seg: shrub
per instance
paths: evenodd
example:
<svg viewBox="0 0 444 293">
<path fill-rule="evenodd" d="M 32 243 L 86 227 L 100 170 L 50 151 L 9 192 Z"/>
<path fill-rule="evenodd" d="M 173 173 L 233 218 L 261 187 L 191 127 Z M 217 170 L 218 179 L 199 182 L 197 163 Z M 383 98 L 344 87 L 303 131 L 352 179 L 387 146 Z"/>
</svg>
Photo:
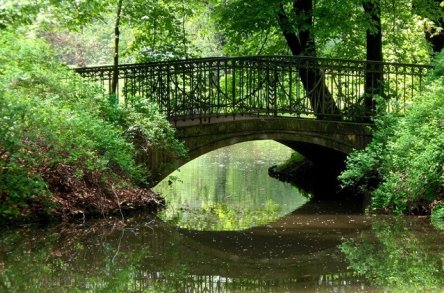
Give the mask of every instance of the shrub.
<svg viewBox="0 0 444 293">
<path fill-rule="evenodd" d="M 47 45 L 41 41 L 30 39 L 12 32 L 3 31 L 0 39 L 0 219 L 12 219 L 27 213 L 31 202 L 47 200 L 50 193 L 46 175 L 61 166 L 67 166 L 74 171 L 77 179 L 88 180 L 97 185 L 117 184 L 122 187 L 139 186 L 145 184 L 149 174 L 148 168 L 140 165 L 135 162 L 136 150 L 128 134 L 128 129 L 136 127 L 143 133 L 144 138 L 154 146 L 159 145 L 177 151 L 183 151 L 183 146 L 174 139 L 174 132 L 165 119 L 151 105 L 144 104 L 149 110 L 143 112 L 136 107 L 125 109 L 109 105 L 107 96 L 103 94 L 103 90 L 94 85 L 87 83 L 65 66 L 58 62 Z"/>
<path fill-rule="evenodd" d="M 440 75 L 444 62 L 438 61 L 443 59 L 443 52 L 438 59 L 436 67 L 432 73 L 427 87 L 409 110 L 404 117 L 395 117 L 390 114 L 383 114 L 378 117 L 372 141 L 365 150 L 355 152 L 347 159 L 347 169 L 340 177 L 344 185 L 359 185 L 364 189 L 372 191 L 372 207 L 377 208 L 389 208 L 398 214 L 420 206 L 428 209 L 430 204 L 435 200 L 443 199 L 444 185 L 444 123 L 442 118 L 444 114 L 444 78 Z M 379 182 L 371 186 L 369 178 L 378 177 Z"/>
</svg>

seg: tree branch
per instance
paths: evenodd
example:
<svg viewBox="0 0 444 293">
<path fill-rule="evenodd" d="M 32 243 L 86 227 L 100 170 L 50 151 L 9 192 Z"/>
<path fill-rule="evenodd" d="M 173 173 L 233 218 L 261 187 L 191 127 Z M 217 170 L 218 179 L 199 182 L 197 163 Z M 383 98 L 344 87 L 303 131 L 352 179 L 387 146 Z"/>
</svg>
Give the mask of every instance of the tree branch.
<svg viewBox="0 0 444 293">
<path fill-rule="evenodd" d="M 293 30 L 287 15 L 286 14 L 283 5 L 281 5 L 278 14 L 278 23 L 283 35 L 286 40 L 287 44 L 291 51 L 293 55 L 299 55 L 302 53 L 302 49 L 298 38 L 296 34 Z"/>
</svg>

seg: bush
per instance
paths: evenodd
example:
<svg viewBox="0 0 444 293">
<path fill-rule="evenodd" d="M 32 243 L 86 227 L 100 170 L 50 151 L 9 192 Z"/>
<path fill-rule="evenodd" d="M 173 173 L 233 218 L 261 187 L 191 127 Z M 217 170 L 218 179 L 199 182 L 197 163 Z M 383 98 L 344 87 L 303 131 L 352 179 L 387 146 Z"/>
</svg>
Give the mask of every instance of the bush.
<svg viewBox="0 0 444 293">
<path fill-rule="evenodd" d="M 176 151 L 183 151 L 183 147 L 174 138 L 174 132 L 165 119 L 151 106 L 145 103 L 149 113 L 137 108 L 123 109 L 110 105 L 107 96 L 103 94 L 103 90 L 83 80 L 69 69 L 58 62 L 47 45 L 41 41 L 28 39 L 12 32 L 4 31 L 0 37 L 0 113 L 0 219 L 13 219 L 29 212 L 30 202 L 47 200 L 51 189 L 45 176 L 61 166 L 74 170 L 76 179 L 87 180 L 96 185 L 104 185 L 115 184 L 120 187 L 139 186 L 145 184 L 149 174 L 148 168 L 140 165 L 135 162 L 136 150 L 131 140 L 128 129 L 139 128 L 145 140 L 150 141 L 152 146 L 161 145 Z"/>
<path fill-rule="evenodd" d="M 423 94 L 416 101 L 404 117 L 395 117 L 390 114 L 383 114 L 378 117 L 372 141 L 365 150 L 355 152 L 347 159 L 347 169 L 340 177 L 344 185 L 358 185 L 367 190 L 372 191 L 372 207 L 377 208 L 387 208 L 399 213 L 422 207 L 429 210 L 431 202 L 443 199 L 444 185 L 444 123 L 442 118 L 444 114 L 444 78 L 439 74 L 443 71 L 443 52 L 437 59 L 437 65 Z M 376 177 L 380 180 L 372 186 L 370 179 Z"/>
</svg>

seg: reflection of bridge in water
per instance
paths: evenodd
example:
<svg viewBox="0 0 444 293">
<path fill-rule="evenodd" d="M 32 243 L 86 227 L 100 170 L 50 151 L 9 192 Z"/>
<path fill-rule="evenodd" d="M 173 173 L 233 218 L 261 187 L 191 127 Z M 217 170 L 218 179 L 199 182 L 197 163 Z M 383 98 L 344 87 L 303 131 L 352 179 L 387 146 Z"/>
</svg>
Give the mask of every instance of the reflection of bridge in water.
<svg viewBox="0 0 444 293">
<path fill-rule="evenodd" d="M 148 271 L 154 270 L 149 276 L 159 282 L 171 282 L 169 268 L 183 267 L 188 277 L 174 284 L 181 292 L 226 292 L 232 290 L 247 292 L 251 289 L 258 290 L 297 290 L 322 287 L 326 289 L 353 287 L 353 282 L 358 279 L 354 273 L 347 271 L 347 264 L 340 254 L 338 246 L 344 238 L 351 238 L 371 226 L 366 216 L 335 215 L 321 212 L 317 216 L 313 215 L 312 207 L 308 206 L 267 225 L 240 231 L 195 231 L 177 228 L 161 223 L 163 234 L 159 234 L 158 245 L 154 245 L 153 258 L 141 266 Z M 175 250 L 175 257 L 170 258 L 171 262 L 165 262 L 165 258 L 158 258 L 154 256 L 169 253 L 164 243 L 171 243 Z M 330 203 L 325 205 L 332 207 Z"/>
<path fill-rule="evenodd" d="M 337 246 L 344 238 L 352 238 L 370 226 L 364 216 L 335 215 L 321 211 L 317 217 L 309 205 L 268 225 L 235 232 L 213 231 L 195 231 L 180 229 L 170 224 L 150 219 L 142 215 L 127 220 L 126 226 L 119 228 L 105 220 L 89 223 L 84 227 L 63 225 L 46 231 L 44 238 L 40 229 L 13 231 L 3 241 L 9 245 L 0 246 L 0 261 L 5 264 L 0 271 L 0 286 L 19 288 L 27 292 L 57 291 L 61 288 L 72 288 L 79 291 L 146 292 L 247 292 L 255 291 L 280 292 L 292 292 L 314 288 L 328 291 L 358 288 L 366 283 L 347 269 L 347 265 Z"/>
<path fill-rule="evenodd" d="M 325 161 L 339 153 L 343 155 L 364 147 L 371 140 L 367 125 L 374 113 L 375 102 L 373 98 L 376 94 L 384 99 L 387 111 L 404 112 L 407 106 L 422 90 L 426 73 L 432 67 L 424 65 L 331 59 L 295 56 L 254 56 L 250 57 L 222 57 L 121 65 L 117 69 L 119 87 L 117 91 L 118 100 L 121 105 L 130 106 L 143 99 L 156 103 L 159 108 L 176 127 L 178 136 L 188 147 L 191 159 L 217 148 L 244 141 L 260 139 L 272 139 L 283 143 L 298 151 L 311 160 Z M 111 91 L 112 77 L 115 72 L 113 66 L 101 66 L 75 69 L 81 76 L 100 83 L 107 90 Z M 159 172 L 159 177 L 173 170 L 177 166 Z"/>
</svg>

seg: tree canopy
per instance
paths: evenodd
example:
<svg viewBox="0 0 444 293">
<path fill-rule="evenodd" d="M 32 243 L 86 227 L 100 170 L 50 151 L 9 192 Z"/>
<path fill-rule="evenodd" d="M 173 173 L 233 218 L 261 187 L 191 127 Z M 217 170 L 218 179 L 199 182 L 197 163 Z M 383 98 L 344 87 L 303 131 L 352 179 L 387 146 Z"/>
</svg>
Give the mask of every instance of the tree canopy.
<svg viewBox="0 0 444 293">
<path fill-rule="evenodd" d="M 380 29 L 376 19 L 381 18 L 381 28 L 383 53 L 385 61 L 427 62 L 430 48 L 426 45 L 431 36 L 425 37 L 424 24 L 432 25 L 431 19 L 439 19 L 443 12 L 439 2 L 422 0 L 380 1 L 353 0 L 339 1 L 304 1 L 282 0 L 268 1 L 262 0 L 251 3 L 239 0 L 217 1 L 215 14 L 224 39 L 227 45 L 223 47 L 227 54 L 286 54 L 291 53 L 355 59 L 366 59 L 366 32 L 375 33 Z M 440 22 L 433 22 L 434 30 L 438 34 Z M 374 5 L 374 11 L 369 8 L 369 4 Z M 304 38 L 308 38 L 305 47 L 303 43 Z M 302 47 L 297 49 L 298 41 Z"/>
<path fill-rule="evenodd" d="M 288 0 L 258 1 L 250 2 L 241 0 L 181 1 L 163 0 L 159 1 L 123 0 L 121 18 L 124 37 L 123 54 L 134 60 L 148 60 L 173 59 L 226 54 L 233 55 L 299 54 L 358 59 L 375 59 L 375 56 L 369 56 L 366 48 L 370 41 L 374 50 L 376 40 L 380 37 L 384 60 L 403 62 L 427 62 L 432 49 L 438 52 L 441 48 L 443 13 L 442 1 L 432 0 L 402 0 L 398 1 L 378 0 L 314 1 Z M 0 28 L 15 27 L 25 24 L 40 28 L 40 32 L 57 31 L 75 31 L 92 36 L 98 31 L 107 31 L 108 35 L 112 34 L 116 8 L 119 0 L 67 1 L 39 0 L 35 1 L 20 1 L 4 0 L 0 5 Z M 87 31 L 92 27 L 96 27 L 95 31 Z M 367 39 L 370 34 L 374 39 Z"/>
</svg>

